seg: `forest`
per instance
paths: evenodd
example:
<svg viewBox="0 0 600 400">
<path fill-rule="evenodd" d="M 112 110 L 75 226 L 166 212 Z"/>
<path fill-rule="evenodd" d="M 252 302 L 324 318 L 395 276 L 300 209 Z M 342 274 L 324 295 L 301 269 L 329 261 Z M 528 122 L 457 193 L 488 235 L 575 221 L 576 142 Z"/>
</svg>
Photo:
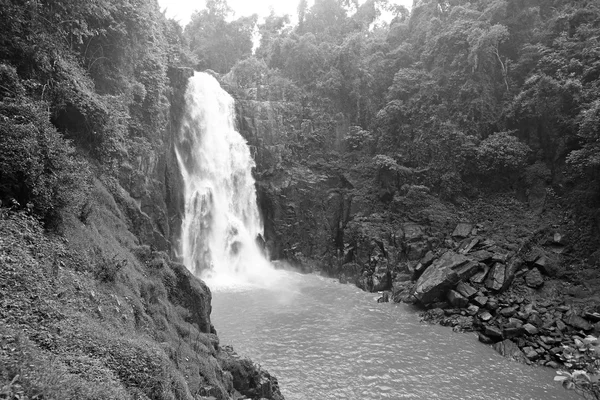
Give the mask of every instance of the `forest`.
<svg viewBox="0 0 600 400">
<path fill-rule="evenodd" d="M 109 318 L 113 327 L 92 351 L 81 343 L 95 332 L 68 331 L 77 341 L 82 358 L 58 361 L 60 376 L 34 378 L 39 370 L 49 370 L 66 345 L 59 340 L 62 316 L 42 310 L 57 342 L 37 335 L 17 335 L 24 327 L 37 324 L 23 310 L 40 306 L 27 290 L 7 291 L 0 286 L 0 300 L 20 304 L 0 313 L 0 354 L 7 354 L 7 338 L 18 337 L 19 356 L 0 368 L 0 399 L 55 398 L 66 375 L 73 390 L 65 398 L 98 398 L 95 391 L 113 387 L 106 398 L 193 398 L 191 393 L 224 399 L 245 385 L 238 382 L 257 372 L 249 361 L 241 369 L 221 348 L 204 305 L 211 293 L 203 284 L 186 285 L 189 274 L 177 265 L 177 238 L 181 228 L 182 184 L 174 149 L 176 132 L 180 129 L 185 81 L 193 70 L 210 72 L 235 99 L 238 125 L 255 155 L 258 200 L 265 225 L 265 246 L 273 258 L 282 259 L 306 271 L 320 271 L 373 292 L 407 288 L 399 279 L 408 273 L 414 279 L 422 260 L 442 249 L 464 250 L 467 245 L 452 233 L 458 223 L 468 222 L 495 237 L 497 253 L 531 267 L 543 257 L 530 258 L 536 248 L 568 248 L 552 273 L 544 271 L 544 279 L 562 279 L 594 296 L 600 284 L 600 76 L 600 2 L 587 0 L 414 0 L 411 10 L 384 0 L 299 0 L 296 15 L 236 16 L 225 0 L 208 0 L 185 27 L 168 17 L 155 0 L 0 0 L 0 185 L 0 238 L 18 249 L 36 248 L 38 295 L 57 290 L 49 285 L 57 280 L 80 287 L 78 279 L 90 279 L 72 294 L 94 310 L 93 321 Z M 85 386 L 90 377 L 73 372 L 74 364 L 98 366 L 87 354 L 107 360 L 94 387 Z M 23 272 L 28 268 L 7 246 L 0 253 L 0 260 Z M 135 343 L 132 325 L 171 350 Z M 128 318 L 107 317 L 114 296 Z M 125 330 L 132 341 L 98 350 Z M 27 285 L 5 268 L 1 281 Z M 596 298 L 585 305 L 587 316 L 600 311 Z M 134 360 L 142 354 L 153 367 L 150 372 Z M 418 247 L 406 226 L 419 226 Z M 188 296 L 175 293 L 173 285 L 194 292 Z M 192 366 L 191 355 L 204 358 L 201 367 Z M 258 390 L 245 388 L 245 396 L 258 398 Z M 376 285 L 379 273 L 386 276 L 386 284 Z M 203 314 L 197 319 L 181 308 Z M 29 370 L 19 367 L 36 358 Z M 160 377 L 145 385 L 150 373 Z M 79 318 L 75 307 L 68 318 Z M 198 378 L 184 383 L 188 373 Z M 472 240 L 471 230 L 461 238 Z M 268 397 L 278 400 L 276 389 Z"/>
</svg>

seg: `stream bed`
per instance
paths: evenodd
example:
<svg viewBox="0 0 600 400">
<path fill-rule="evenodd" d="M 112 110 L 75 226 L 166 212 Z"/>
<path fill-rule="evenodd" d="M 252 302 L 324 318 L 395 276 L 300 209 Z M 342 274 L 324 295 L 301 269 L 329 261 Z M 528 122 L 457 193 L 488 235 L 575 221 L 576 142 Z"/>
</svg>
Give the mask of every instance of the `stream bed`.
<svg viewBox="0 0 600 400">
<path fill-rule="evenodd" d="M 345 399 L 352 400 L 404 399 L 507 399 L 566 400 L 579 398 L 575 393 L 566 391 L 552 380 L 556 372 L 549 369 L 523 365 L 504 358 L 488 346 L 479 343 L 474 333 L 454 333 L 450 328 L 420 323 L 417 309 L 403 304 L 376 303 L 377 294 L 364 292 L 352 285 L 343 285 L 332 279 L 277 270 L 268 288 L 248 284 L 210 285 L 213 292 L 212 321 L 218 332 L 222 345 L 233 345 L 239 354 L 249 357 L 278 378 L 282 392 L 287 400 Z"/>
</svg>

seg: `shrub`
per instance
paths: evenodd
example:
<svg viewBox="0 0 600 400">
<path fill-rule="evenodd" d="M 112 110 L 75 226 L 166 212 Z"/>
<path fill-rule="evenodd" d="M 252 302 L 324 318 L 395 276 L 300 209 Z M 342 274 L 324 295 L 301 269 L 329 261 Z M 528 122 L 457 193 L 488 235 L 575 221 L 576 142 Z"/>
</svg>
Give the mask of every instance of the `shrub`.
<svg viewBox="0 0 600 400">
<path fill-rule="evenodd" d="M 476 157 L 476 162 L 479 173 L 486 175 L 490 175 L 512 173 L 518 171 L 525 166 L 527 157 L 531 150 L 527 145 L 521 142 L 509 132 L 500 132 L 491 135 L 480 143 L 475 151 Z"/>
<path fill-rule="evenodd" d="M 63 138 L 49 122 L 49 115 L 42 102 L 30 102 L 20 99 L 0 101 L 0 199 L 18 203 L 31 209 L 44 220 L 46 227 L 56 227 L 62 210 L 69 210 L 77 214 L 86 202 L 91 185 L 91 175 L 87 163 L 76 156 L 74 149 L 68 141 Z"/>
<path fill-rule="evenodd" d="M 359 150 L 367 147 L 373 143 L 374 139 L 373 135 L 369 131 L 365 130 L 358 126 L 351 126 L 348 131 L 344 136 L 344 140 L 349 149 L 354 150 Z"/>
</svg>

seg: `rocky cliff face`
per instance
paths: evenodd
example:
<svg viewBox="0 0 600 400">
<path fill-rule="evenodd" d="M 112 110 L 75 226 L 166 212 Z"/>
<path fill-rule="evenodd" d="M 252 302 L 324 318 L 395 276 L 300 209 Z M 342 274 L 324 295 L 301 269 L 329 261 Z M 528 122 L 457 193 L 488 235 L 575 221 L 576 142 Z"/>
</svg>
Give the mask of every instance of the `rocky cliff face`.
<svg viewBox="0 0 600 400">
<path fill-rule="evenodd" d="M 176 248 L 176 243 L 179 236 L 184 206 L 184 187 L 181 174 L 175 152 L 175 144 L 179 134 L 180 124 L 184 110 L 184 96 L 188 78 L 193 76 L 193 70 L 188 68 L 171 68 L 168 72 L 170 84 L 168 95 L 170 107 L 168 111 L 168 124 L 164 128 L 162 137 L 154 139 L 162 142 L 162 149 L 155 151 L 149 150 L 129 159 L 120 165 L 119 184 L 124 190 L 120 190 L 113 185 L 113 194 L 126 211 L 126 215 L 133 231 L 145 243 L 151 244 L 154 248 L 164 251 L 170 251 L 174 255 Z"/>
</svg>

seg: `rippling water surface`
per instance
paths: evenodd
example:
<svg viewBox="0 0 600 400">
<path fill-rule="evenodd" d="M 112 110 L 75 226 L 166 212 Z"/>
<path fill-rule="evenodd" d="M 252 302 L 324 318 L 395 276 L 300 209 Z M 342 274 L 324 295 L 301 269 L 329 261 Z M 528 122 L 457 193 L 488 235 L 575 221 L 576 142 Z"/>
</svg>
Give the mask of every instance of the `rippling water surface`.
<svg viewBox="0 0 600 400">
<path fill-rule="evenodd" d="M 221 287 L 213 289 L 213 321 L 223 344 L 232 344 L 240 354 L 248 356 L 278 377 L 282 391 L 287 400 L 348 399 L 478 399 L 537 399 L 541 400 L 578 398 L 574 393 L 565 391 L 553 381 L 554 372 L 546 369 L 529 367 L 503 358 L 490 348 L 478 342 L 473 334 L 457 334 L 444 327 L 421 324 L 417 312 L 405 305 L 375 303 L 375 294 L 366 293 L 351 285 L 342 285 L 331 279 L 287 272 L 277 272 L 280 276 L 274 288 L 268 289 L 252 286 Z"/>
</svg>

